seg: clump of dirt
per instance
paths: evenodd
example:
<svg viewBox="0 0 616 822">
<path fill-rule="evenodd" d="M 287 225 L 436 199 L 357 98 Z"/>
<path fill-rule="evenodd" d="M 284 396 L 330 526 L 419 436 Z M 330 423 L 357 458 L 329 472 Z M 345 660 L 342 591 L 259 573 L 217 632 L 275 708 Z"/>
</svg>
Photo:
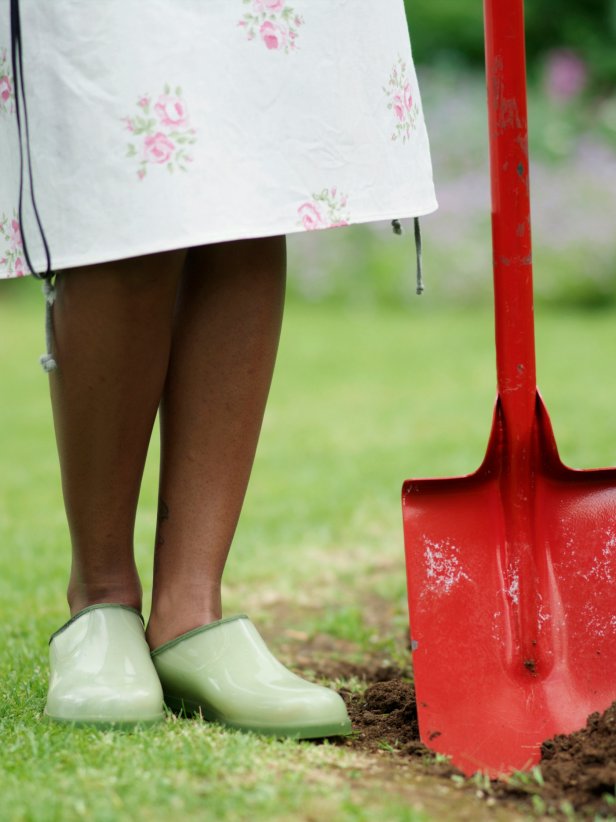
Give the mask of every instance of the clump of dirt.
<svg viewBox="0 0 616 822">
<path fill-rule="evenodd" d="M 568 735 L 559 735 L 543 743 L 542 750 L 541 770 L 545 784 L 543 794 L 547 800 L 567 799 L 576 809 L 596 813 L 614 813 L 616 809 L 615 801 L 616 771 L 616 701 L 602 714 L 594 713 L 589 716 L 585 727 L 579 731 Z"/>
<path fill-rule="evenodd" d="M 586 726 L 580 730 L 567 735 L 558 735 L 544 742 L 541 749 L 540 778 L 526 783 L 514 777 L 509 781 L 492 782 L 494 795 L 499 799 L 540 797 L 549 813 L 565 812 L 564 804 L 568 805 L 567 817 L 574 810 L 578 819 L 614 819 L 616 815 L 616 701 L 603 714 L 593 713 L 588 717 Z"/>
<path fill-rule="evenodd" d="M 354 736 L 349 742 L 349 746 L 370 751 L 388 749 L 392 749 L 404 754 L 426 754 L 428 749 L 419 741 L 419 733 L 414 689 L 410 683 L 402 679 L 394 679 L 387 681 L 378 682 L 368 687 L 362 695 L 343 690 L 340 692 L 345 701 L 355 732 Z"/>
<path fill-rule="evenodd" d="M 353 736 L 342 741 L 343 745 L 364 751 L 373 752 L 384 750 L 397 753 L 402 757 L 406 756 L 423 758 L 430 761 L 430 771 L 436 775 L 448 776 L 459 772 L 447 763 L 433 761 L 434 754 L 419 739 L 419 733 L 415 692 L 411 682 L 403 678 L 395 678 L 383 681 L 378 681 L 368 687 L 362 695 L 341 688 L 340 692 L 346 704 L 355 732 Z"/>
</svg>

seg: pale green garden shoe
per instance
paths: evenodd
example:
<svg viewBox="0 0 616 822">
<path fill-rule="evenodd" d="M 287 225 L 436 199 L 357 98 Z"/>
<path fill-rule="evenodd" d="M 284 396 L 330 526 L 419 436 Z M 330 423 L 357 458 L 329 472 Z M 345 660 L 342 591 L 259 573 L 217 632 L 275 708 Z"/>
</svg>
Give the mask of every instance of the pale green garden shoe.
<svg viewBox="0 0 616 822">
<path fill-rule="evenodd" d="M 56 721 L 83 724 L 126 726 L 151 723 L 163 719 L 164 713 L 162 689 L 146 642 L 142 617 L 135 609 L 119 604 L 102 604 L 91 606 L 79 612 L 50 638 L 50 680 L 45 715 Z"/>
<path fill-rule="evenodd" d="M 254 626 L 246 615 L 237 615 L 197 628 L 159 647 L 151 654 L 162 685 L 167 705 L 174 710 L 202 714 L 205 719 L 216 721 L 228 727 L 279 737 L 314 738 L 348 734 L 353 730 L 342 698 L 332 690 L 306 681 L 285 668 L 270 652 Z"/>
</svg>

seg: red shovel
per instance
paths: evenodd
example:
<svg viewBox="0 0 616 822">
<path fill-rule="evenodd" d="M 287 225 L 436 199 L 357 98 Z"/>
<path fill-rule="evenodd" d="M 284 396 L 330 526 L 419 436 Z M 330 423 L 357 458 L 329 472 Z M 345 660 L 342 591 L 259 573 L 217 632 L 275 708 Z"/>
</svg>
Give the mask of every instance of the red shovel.
<svg viewBox="0 0 616 822">
<path fill-rule="evenodd" d="M 589 713 L 606 709 L 616 698 L 616 469 L 576 471 L 561 463 L 547 411 L 536 388 L 534 344 L 523 0 L 484 0 L 490 143 L 498 396 L 486 455 L 480 468 L 472 475 L 443 479 L 410 479 L 403 484 L 403 510 L 413 657 L 421 739 L 432 749 L 451 756 L 454 764 L 468 774 L 480 770 L 496 776 L 533 766 L 540 759 L 540 742 L 558 733 L 569 733 L 583 726 Z"/>
</svg>

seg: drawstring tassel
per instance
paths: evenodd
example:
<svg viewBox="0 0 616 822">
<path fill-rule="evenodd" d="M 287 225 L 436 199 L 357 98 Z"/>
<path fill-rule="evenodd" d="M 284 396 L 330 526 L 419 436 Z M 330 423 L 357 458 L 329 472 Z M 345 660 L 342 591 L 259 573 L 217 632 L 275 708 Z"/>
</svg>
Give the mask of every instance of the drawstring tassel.
<svg viewBox="0 0 616 822">
<path fill-rule="evenodd" d="M 423 276 L 422 259 L 422 242 L 419 218 L 415 217 L 414 220 L 414 234 L 416 253 L 416 291 L 417 295 L 421 295 L 424 290 Z"/>
<path fill-rule="evenodd" d="M 414 235 L 416 254 L 416 294 L 420 295 L 424 292 L 422 257 L 422 242 L 419 218 L 415 216 L 414 221 Z M 393 231 L 397 236 L 403 233 L 401 224 L 399 219 L 392 219 L 392 227 Z"/>
<path fill-rule="evenodd" d="M 46 353 L 40 357 L 40 363 L 44 371 L 48 373 L 57 369 L 57 363 L 52 353 L 53 341 L 53 305 L 55 300 L 56 292 L 55 286 L 50 279 L 45 279 L 43 283 L 43 291 L 46 303 L 45 318 Z"/>
</svg>

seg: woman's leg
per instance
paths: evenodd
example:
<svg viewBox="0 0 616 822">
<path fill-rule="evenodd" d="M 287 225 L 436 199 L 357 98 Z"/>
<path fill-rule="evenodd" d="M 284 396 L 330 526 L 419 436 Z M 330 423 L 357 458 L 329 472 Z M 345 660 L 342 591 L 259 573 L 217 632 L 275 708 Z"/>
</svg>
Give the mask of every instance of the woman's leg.
<svg viewBox="0 0 616 822">
<path fill-rule="evenodd" d="M 133 556 L 133 530 L 139 490 L 150 436 L 168 368 L 173 311 L 186 250 L 180 250 L 67 270 L 58 274 L 54 312 L 55 354 L 59 368 L 50 375 L 53 414 L 61 466 L 62 484 L 72 543 L 72 566 L 68 592 L 69 606 L 72 614 L 93 603 L 112 602 L 141 608 L 141 588 Z"/>
<path fill-rule="evenodd" d="M 150 647 L 155 647 L 193 628 L 221 618 L 220 588 L 222 573 L 242 505 L 254 457 L 277 350 L 283 309 L 286 268 L 286 237 L 279 236 L 207 245 L 189 250 L 178 297 L 169 370 L 161 408 L 161 467 L 159 515 L 156 544 L 152 610 L 147 632 Z"/>
</svg>

